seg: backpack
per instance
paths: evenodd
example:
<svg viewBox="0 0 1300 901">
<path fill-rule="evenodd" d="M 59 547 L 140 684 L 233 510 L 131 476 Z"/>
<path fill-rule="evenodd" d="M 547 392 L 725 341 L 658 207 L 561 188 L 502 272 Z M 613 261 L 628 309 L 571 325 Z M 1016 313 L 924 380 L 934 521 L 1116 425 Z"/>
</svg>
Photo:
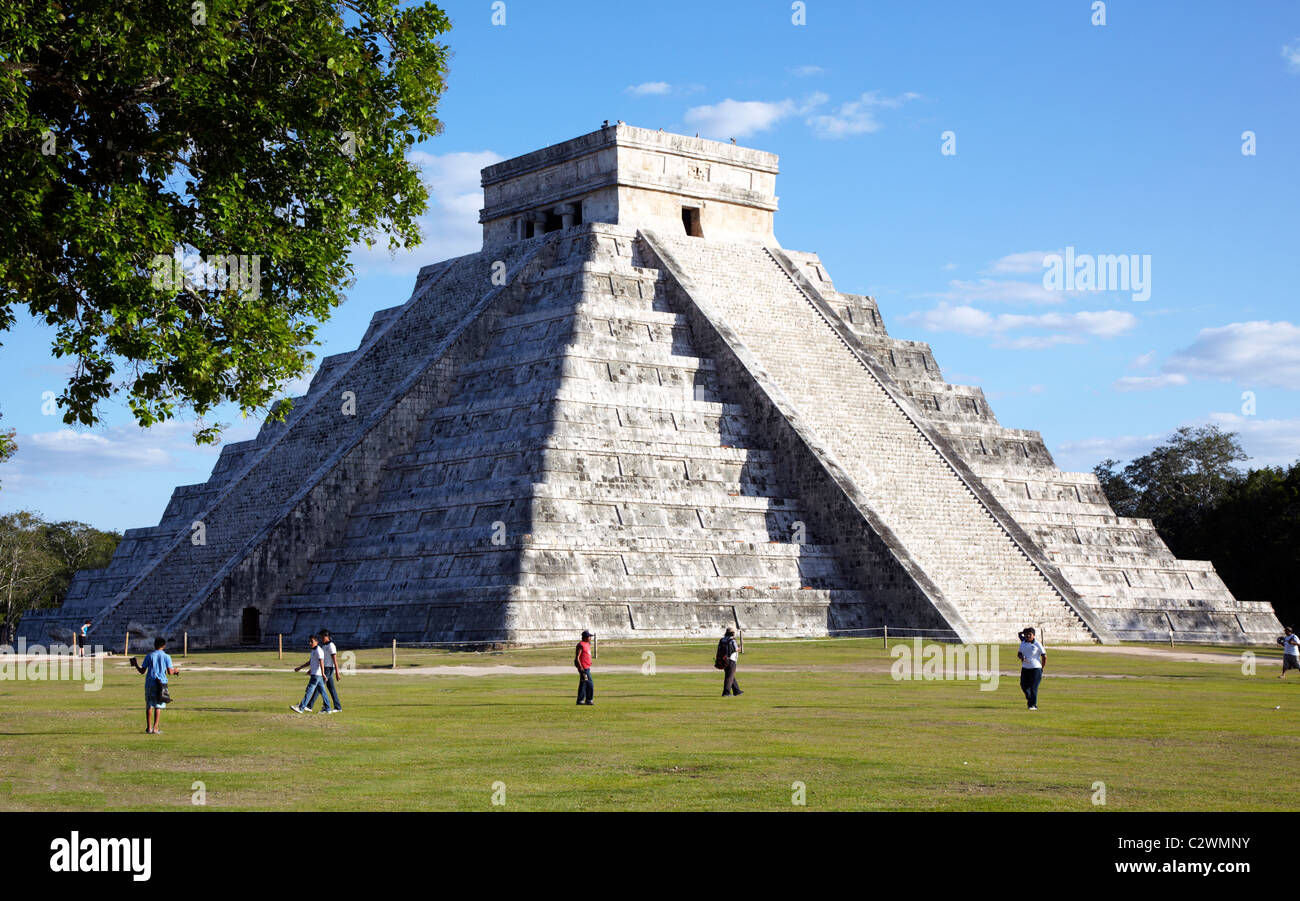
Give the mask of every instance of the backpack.
<svg viewBox="0 0 1300 901">
<path fill-rule="evenodd" d="M 714 667 L 717 669 L 725 669 L 729 658 L 727 638 L 723 637 L 719 642 L 715 655 Z"/>
</svg>

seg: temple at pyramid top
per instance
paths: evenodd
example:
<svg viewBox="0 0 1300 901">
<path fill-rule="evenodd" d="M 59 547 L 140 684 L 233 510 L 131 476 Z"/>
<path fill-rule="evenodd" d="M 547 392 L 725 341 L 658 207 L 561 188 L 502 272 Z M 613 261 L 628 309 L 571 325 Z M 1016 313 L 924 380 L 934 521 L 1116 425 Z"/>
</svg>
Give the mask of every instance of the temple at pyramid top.
<svg viewBox="0 0 1300 901">
<path fill-rule="evenodd" d="M 483 170 L 484 207 L 481 213 L 485 251 L 586 222 L 601 222 L 715 239 L 775 244 L 773 216 L 778 204 L 774 189 L 779 160 L 775 154 L 731 144 L 629 126 L 620 123 L 495 164 Z"/>
</svg>

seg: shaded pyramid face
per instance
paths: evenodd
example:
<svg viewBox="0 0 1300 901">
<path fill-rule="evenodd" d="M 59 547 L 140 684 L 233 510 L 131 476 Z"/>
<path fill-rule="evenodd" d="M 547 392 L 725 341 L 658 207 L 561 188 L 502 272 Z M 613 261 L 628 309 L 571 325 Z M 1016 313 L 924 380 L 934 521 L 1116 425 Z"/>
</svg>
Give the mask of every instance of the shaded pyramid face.
<svg viewBox="0 0 1300 901">
<path fill-rule="evenodd" d="M 107 570 L 77 573 L 61 610 L 27 615 L 18 631 L 32 641 L 59 639 L 89 616 L 97 643 L 120 648 L 126 636 L 187 635 L 196 646 L 251 643 L 328 628 L 344 643 L 558 641 L 589 627 L 605 637 L 715 635 L 726 625 L 765 635 L 921 634 L 964 641 L 1007 641 L 1028 624 L 1054 643 L 1129 640 L 1271 641 L 1281 628 L 1269 605 L 1236 601 L 1207 562 L 1176 560 L 1147 521 L 1116 517 L 1092 474 L 1060 472 L 1037 432 L 1002 427 L 978 388 L 946 383 L 927 344 L 890 338 L 873 299 L 838 292 L 817 256 L 781 249 L 773 234 L 775 156 L 763 152 L 619 125 L 485 168 L 484 251 L 424 267 L 406 304 L 377 313 L 357 350 L 327 358 L 284 424 L 266 423 L 255 440 L 227 445 L 206 484 L 178 487 L 158 526 L 129 530 Z"/>
</svg>

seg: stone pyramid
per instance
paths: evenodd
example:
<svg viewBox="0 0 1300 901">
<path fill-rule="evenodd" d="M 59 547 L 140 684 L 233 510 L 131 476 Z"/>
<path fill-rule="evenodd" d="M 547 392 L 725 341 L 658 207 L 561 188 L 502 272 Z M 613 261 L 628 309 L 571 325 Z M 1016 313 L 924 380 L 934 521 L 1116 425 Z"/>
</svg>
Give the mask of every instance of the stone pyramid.
<svg viewBox="0 0 1300 901">
<path fill-rule="evenodd" d="M 61 610 L 26 616 L 19 631 L 31 641 L 55 639 L 90 616 L 98 643 L 119 648 L 126 633 L 181 635 L 197 647 L 260 642 L 277 633 L 298 637 L 325 625 L 350 646 L 389 642 L 543 642 L 570 638 L 585 626 L 605 637 L 712 635 L 728 624 L 754 635 L 862 634 L 871 628 L 964 641 L 1006 641 L 1032 623 L 1053 643 L 1134 640 L 1270 641 L 1280 628 L 1270 605 L 1236 602 L 1208 563 L 1176 560 L 1147 521 L 1115 517 L 1093 476 L 1057 470 L 1038 433 L 1000 427 L 979 388 L 946 384 L 927 344 L 889 338 L 872 298 L 837 292 L 817 255 L 783 250 L 773 236 L 777 158 L 765 152 L 619 124 L 484 169 L 483 251 L 423 268 L 408 302 L 376 314 L 357 351 L 326 358 L 285 424 L 266 423 L 255 440 L 225 446 L 207 483 L 177 488 L 158 526 L 128 531 L 108 569 L 78 573 Z"/>
</svg>

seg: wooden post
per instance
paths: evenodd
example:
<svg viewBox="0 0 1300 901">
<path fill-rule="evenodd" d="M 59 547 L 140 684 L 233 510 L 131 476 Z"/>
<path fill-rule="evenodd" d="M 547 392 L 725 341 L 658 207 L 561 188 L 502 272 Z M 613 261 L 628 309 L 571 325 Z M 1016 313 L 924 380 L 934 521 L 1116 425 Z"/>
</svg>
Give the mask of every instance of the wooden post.
<svg viewBox="0 0 1300 901">
<path fill-rule="evenodd" d="M 597 637 L 593 632 L 591 640 L 591 655 L 594 661 L 597 656 Z"/>
<path fill-rule="evenodd" d="M 78 646 L 78 636 L 75 630 L 73 633 L 72 648 L 72 652 L 71 656 L 75 658 L 77 656 Z"/>
<path fill-rule="evenodd" d="M 887 648 L 888 636 L 888 629 L 887 624 L 883 626 L 882 648 Z"/>
<path fill-rule="evenodd" d="M 283 653 L 283 637 L 282 633 L 278 633 L 278 659 L 282 661 Z"/>
<path fill-rule="evenodd" d="M 129 631 L 125 632 L 124 647 L 124 657 L 129 656 Z"/>
<path fill-rule="evenodd" d="M 183 657 L 188 657 L 188 633 L 186 630 L 183 634 Z"/>
<path fill-rule="evenodd" d="M 397 642 L 395 638 L 392 641 L 392 669 L 396 670 L 397 664 Z"/>
</svg>

